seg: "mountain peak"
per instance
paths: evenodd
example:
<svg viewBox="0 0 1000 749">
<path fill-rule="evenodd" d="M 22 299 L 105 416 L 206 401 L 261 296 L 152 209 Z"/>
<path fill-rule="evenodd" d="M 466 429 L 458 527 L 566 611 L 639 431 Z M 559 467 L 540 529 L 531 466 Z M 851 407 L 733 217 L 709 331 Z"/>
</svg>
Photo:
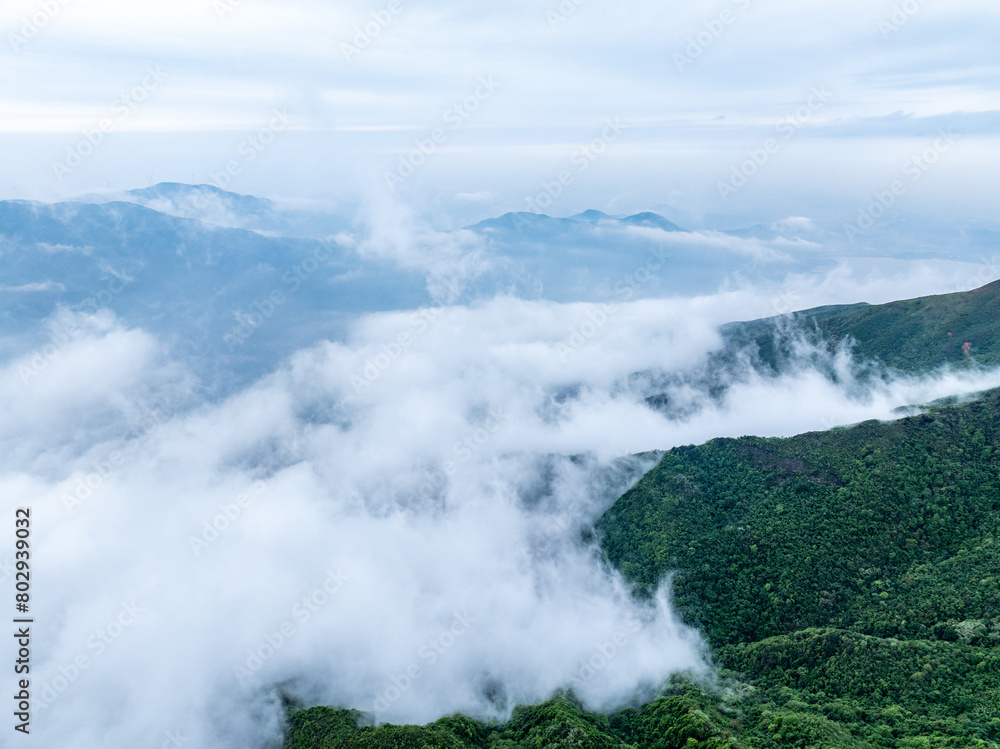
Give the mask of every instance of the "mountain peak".
<svg viewBox="0 0 1000 749">
<path fill-rule="evenodd" d="M 125 193 L 126 199 L 147 206 L 156 201 L 167 201 L 176 206 L 190 206 L 197 207 L 199 203 L 204 203 L 206 208 L 210 203 L 239 215 L 259 214 L 271 210 L 273 206 L 270 200 L 223 190 L 214 185 L 206 184 L 196 185 L 172 182 L 162 182 L 149 187 L 130 190 Z"/>
<path fill-rule="evenodd" d="M 659 214 L 651 212 L 641 212 L 618 220 L 622 223 L 639 226 L 658 228 L 667 231 L 683 231 L 683 229 Z"/>
<path fill-rule="evenodd" d="M 589 209 L 570 217 L 575 220 L 591 221 L 610 220 L 614 218 L 603 212 L 595 209 Z"/>
</svg>

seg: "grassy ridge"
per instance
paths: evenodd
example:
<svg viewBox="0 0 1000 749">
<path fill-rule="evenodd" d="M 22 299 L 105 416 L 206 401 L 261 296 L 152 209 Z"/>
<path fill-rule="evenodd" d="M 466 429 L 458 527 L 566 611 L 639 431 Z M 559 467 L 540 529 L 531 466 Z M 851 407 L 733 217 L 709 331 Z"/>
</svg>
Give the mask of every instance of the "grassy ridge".
<svg viewBox="0 0 1000 749">
<path fill-rule="evenodd" d="M 972 291 L 930 296 L 875 305 L 855 305 L 823 307 L 796 313 L 789 317 L 730 324 L 721 328 L 724 335 L 733 345 L 752 344 L 759 350 L 762 361 L 778 370 L 790 352 L 787 342 L 775 334 L 792 324 L 810 331 L 814 339 L 834 346 L 847 339 L 856 341 L 855 355 L 862 360 L 875 360 L 895 369 L 906 372 L 925 371 L 945 364 L 962 365 L 973 361 L 990 367 L 1000 362 L 1000 288 L 1000 280 Z"/>
</svg>

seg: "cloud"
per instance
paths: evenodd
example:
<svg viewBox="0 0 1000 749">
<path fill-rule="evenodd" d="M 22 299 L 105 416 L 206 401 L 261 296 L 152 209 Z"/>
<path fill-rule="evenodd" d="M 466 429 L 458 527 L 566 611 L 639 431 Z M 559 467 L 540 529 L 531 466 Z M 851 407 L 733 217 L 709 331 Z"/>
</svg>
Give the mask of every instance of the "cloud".
<svg viewBox="0 0 1000 749">
<path fill-rule="evenodd" d="M 799 216 L 791 216 L 774 222 L 773 227 L 776 231 L 788 230 L 796 232 L 815 232 L 817 228 L 815 223 L 811 218 Z"/>
<path fill-rule="evenodd" d="M 57 291 L 65 291 L 64 284 L 49 280 L 42 282 L 35 282 L 12 286 L 13 285 L 6 285 L 0 286 L 0 291 L 11 292 L 34 292 Z"/>
<path fill-rule="evenodd" d="M 432 298 L 443 303 L 453 303 L 467 294 L 471 284 L 503 261 L 489 255 L 483 238 L 474 232 L 465 230 L 445 232 L 429 228 L 417 218 L 409 207 L 376 191 L 372 193 L 363 215 L 363 229 L 360 236 L 347 237 L 346 245 L 352 247 L 361 257 L 390 262 L 405 270 L 417 271 L 425 275 L 429 292 Z"/>
<path fill-rule="evenodd" d="M 454 198 L 457 202 L 464 203 L 479 203 L 492 201 L 496 199 L 496 195 L 490 191 L 485 190 L 472 193 L 456 193 Z"/>
<path fill-rule="evenodd" d="M 775 306 L 780 291 L 802 304 L 914 289 L 933 282 L 925 277 L 860 275 L 846 267 L 824 281 L 807 276 L 776 289 L 741 289 L 690 299 L 645 300 L 621 305 L 558 304 L 498 297 L 471 304 L 360 317 L 345 340 L 304 348 L 271 375 L 220 399 L 206 398 L 157 340 L 106 315 L 55 320 L 68 335 L 37 377 L 20 379 L 33 354 L 10 363 L 0 375 L 0 495 L 4 508 L 33 507 L 33 558 L 41 571 L 32 608 L 42 648 L 34 651 L 33 684 L 45 707 L 36 713 L 38 741 L 73 749 L 148 742 L 177 729 L 197 746 L 256 747 L 280 736 L 279 689 L 312 704 L 336 704 L 375 712 L 379 720 L 423 722 L 457 710 L 483 717 L 504 715 L 518 702 L 535 702 L 568 685 L 592 708 L 609 708 L 649 691 L 675 670 L 706 670 L 704 645 L 670 610 L 667 587 L 650 603 L 633 602 L 620 577 L 604 568 L 581 532 L 656 459 L 633 454 L 740 434 L 785 435 L 870 418 L 892 418 L 898 406 L 1000 384 L 996 372 L 858 383 L 843 355 L 822 363 L 839 372 L 839 384 L 805 363 L 776 380 L 738 371 L 720 398 L 681 382 L 668 391 L 695 407 L 675 420 L 649 408 L 638 372 L 684 373 L 721 345 L 716 324 Z M 565 356 L 566 342 L 588 324 L 595 329 Z"/>
<path fill-rule="evenodd" d="M 693 252 L 708 250 L 719 250 L 765 262 L 786 262 L 792 259 L 783 249 L 814 249 L 820 247 L 816 243 L 803 239 L 788 240 L 781 238 L 766 240 L 736 237 L 717 231 L 702 231 L 686 232 L 666 231 L 653 227 L 630 226 L 622 229 L 627 235 L 653 242 L 669 248 L 689 250 Z"/>
<path fill-rule="evenodd" d="M 957 111 L 921 116 L 912 113 L 899 111 L 880 116 L 851 118 L 840 121 L 830 121 L 813 128 L 811 132 L 815 135 L 830 137 L 865 137 L 880 136 L 933 137 L 943 131 L 965 136 L 979 135 L 994 136 L 1000 129 L 1000 110 L 973 111 Z"/>
<path fill-rule="evenodd" d="M 723 3 L 738 16 L 683 72 L 671 60 L 716 21 L 723 9 L 697 3 L 671 7 L 644 1 L 624 15 L 617 7 L 583 4 L 553 27 L 549 13 L 561 13 L 558 3 L 460 11 L 441 3 L 407 4 L 355 59 L 347 60 L 340 50 L 381 8 L 364 4 L 229 2 L 222 18 L 210 2 L 187 0 L 175 11 L 108 1 L 67 5 L 23 48 L 6 52 L 4 139 L 9 171 L 18 174 L 21 194 L 77 193 L 114 183 L 147 184 L 147 178 L 204 181 L 208 170 L 220 170 L 273 106 L 288 105 L 297 130 L 283 134 L 282 158 L 257 159 L 238 179 L 240 191 L 324 198 L 351 194 L 413 147 L 415 134 L 432 132 L 446 108 L 466 96 L 480 74 L 502 80 L 504 95 L 479 110 L 438 155 L 437 166 L 413 178 L 441 197 L 492 191 L 506 210 L 520 208 L 531 187 L 553 178 L 577 146 L 588 143 L 605 117 L 620 117 L 628 133 L 602 160 L 600 180 L 590 171 L 567 196 L 567 213 L 605 205 L 617 195 L 628 193 L 632 210 L 645 209 L 677 190 L 700 212 L 736 155 L 759 145 L 762 124 L 772 136 L 775 122 L 802 105 L 810 87 L 828 82 L 834 95 L 822 113 L 825 124 L 803 128 L 792 152 L 771 167 L 785 186 L 752 221 L 767 222 L 783 210 L 809 214 L 854 200 L 860 191 L 853 173 L 894 152 L 886 140 L 905 141 L 953 122 L 957 131 L 991 139 L 997 128 L 991 88 L 997 70 L 991 54 L 998 23 L 996 8 L 985 1 L 923 5 L 886 39 L 878 28 L 894 11 L 859 1 L 811 4 L 807 12 L 792 3 Z M 93 129 L 118 95 L 136 85 L 149 63 L 161 64 L 171 75 L 123 124 L 133 131 L 111 133 L 87 166 L 59 184 L 45 166 L 78 142 L 81 129 Z M 980 156 L 957 182 L 964 203 L 989 210 L 988 174 L 996 168 Z M 39 6 L 27 0 L 3 5 L 4 27 L 15 31 Z"/>
</svg>

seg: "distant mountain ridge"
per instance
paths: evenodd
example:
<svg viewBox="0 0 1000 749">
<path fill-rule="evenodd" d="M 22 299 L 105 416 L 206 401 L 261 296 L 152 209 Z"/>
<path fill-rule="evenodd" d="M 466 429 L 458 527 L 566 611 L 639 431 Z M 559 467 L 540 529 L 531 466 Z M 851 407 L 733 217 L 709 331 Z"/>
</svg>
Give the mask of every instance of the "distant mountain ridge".
<svg viewBox="0 0 1000 749">
<path fill-rule="evenodd" d="M 432 304 L 426 272 L 357 251 L 365 235 L 324 231 L 347 223 L 343 218 L 283 207 L 274 201 L 225 191 L 212 186 L 163 183 L 146 188 L 50 204 L 27 201 L 0 201 L 0 351 L 8 354 L 43 343 L 41 322 L 61 308 L 74 309 L 120 279 L 128 279 L 109 307 L 126 325 L 143 327 L 178 344 L 174 350 L 213 363 L 213 368 L 251 378 L 273 367 L 297 347 L 344 334 L 351 315 Z M 533 213 L 509 213 L 466 228 L 479 236 L 467 245 L 477 254 L 477 276 L 463 279 L 458 304 L 500 293 L 559 302 L 622 302 L 622 288 L 636 298 L 714 292 L 728 279 L 777 281 L 790 272 L 823 268 L 823 257 L 766 259 L 745 253 L 738 239 L 689 233 L 653 211 L 617 217 L 592 209 L 564 219 Z M 997 329 L 984 321 L 997 318 L 997 287 L 993 283 L 972 295 L 946 295 L 932 302 L 897 302 L 887 306 L 818 309 L 776 319 L 731 324 L 721 329 L 728 346 L 707 365 L 709 379 L 731 375 L 733 352 L 755 350 L 761 368 L 776 372 L 789 355 L 790 329 L 832 348 L 845 339 L 857 340 L 857 355 L 909 372 L 946 363 L 999 362 Z M 286 274 L 326 246 L 332 249 L 327 262 L 299 284 L 275 321 L 253 329 L 248 345 L 231 346 L 233 329 L 247 331 L 246 322 L 264 297 L 285 287 Z M 654 383 L 650 402 L 659 397 Z"/>
<path fill-rule="evenodd" d="M 129 202 L 177 217 L 194 219 L 210 224 L 294 237 L 319 238 L 343 231 L 351 222 L 331 211 L 292 205 L 282 205 L 273 200 L 227 191 L 213 185 L 164 182 L 148 187 L 119 192 L 84 195 L 77 202 L 107 203 L 112 202 Z"/>
<path fill-rule="evenodd" d="M 245 381 L 271 369 L 298 348 L 343 333 L 349 315 L 380 310 L 417 307 L 429 301 L 423 276 L 365 258 L 336 243 L 307 238 L 278 236 L 171 215 L 130 201 L 44 203 L 3 200 L 0 204 L 0 288 L 0 336 L 11 350 L 10 338 L 21 337 L 29 349 L 44 342 L 41 322 L 62 308 L 90 312 L 106 307 L 127 326 L 144 328 L 171 344 L 173 351 L 202 374 Z M 277 291 L 282 301 L 272 317 L 261 319 L 257 308 Z"/>
<path fill-rule="evenodd" d="M 598 210 L 591 209 L 566 218 L 553 217 L 545 214 L 526 212 L 510 212 L 497 217 L 484 220 L 464 228 L 471 231 L 491 231 L 502 230 L 522 232 L 526 230 L 539 231 L 550 234 L 556 234 L 562 232 L 571 232 L 583 225 L 592 225 L 602 222 L 630 226 L 642 226 L 661 229 L 665 231 L 685 231 L 661 215 L 650 212 L 644 212 L 627 216 L 611 216 Z"/>
</svg>

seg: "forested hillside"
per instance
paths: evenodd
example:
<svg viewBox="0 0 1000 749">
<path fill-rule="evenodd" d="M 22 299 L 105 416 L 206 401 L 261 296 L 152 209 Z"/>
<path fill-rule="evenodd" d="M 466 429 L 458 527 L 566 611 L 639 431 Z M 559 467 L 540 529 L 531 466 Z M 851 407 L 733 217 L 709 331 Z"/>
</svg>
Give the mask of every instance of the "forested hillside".
<svg viewBox="0 0 1000 749">
<path fill-rule="evenodd" d="M 672 570 L 676 604 L 687 621 L 703 629 L 719 662 L 775 700 L 805 715 L 820 714 L 870 743 L 938 734 L 962 745 L 978 740 L 1000 740 L 1000 549 L 995 537 L 1000 511 L 1000 392 L 994 390 L 971 404 L 931 408 L 927 413 L 887 424 L 875 422 L 787 439 L 718 439 L 701 446 L 675 449 L 607 512 L 600 525 L 608 557 L 643 588 L 651 586 Z"/>
<path fill-rule="evenodd" d="M 704 629 L 713 645 L 747 642 L 808 627 L 835 626 L 882 637 L 947 639 L 960 621 L 1000 615 L 998 581 L 968 577 L 983 565 L 997 572 L 1000 550 L 993 547 L 992 533 L 1000 516 L 1000 396 L 995 390 L 978 401 L 959 407 L 941 407 L 892 423 L 867 422 L 854 427 L 781 439 L 717 439 L 703 445 L 672 450 L 606 513 L 599 526 L 609 558 L 631 578 L 646 585 L 655 583 L 669 570 L 681 570 L 675 580 L 676 604 Z"/>
<path fill-rule="evenodd" d="M 458 716 L 423 727 L 357 727 L 359 714 L 325 707 L 292 712 L 286 749 L 394 747 L 474 747 L 485 749 L 568 747 L 627 747 L 657 749 L 744 747 L 857 747 L 915 749 L 1000 746 L 1000 389 L 965 403 L 944 403 L 891 423 L 873 422 L 785 439 L 721 439 L 672 450 L 604 515 L 595 529 L 607 559 L 635 584 L 637 595 L 648 595 L 668 574 L 680 616 L 705 634 L 718 668 L 711 682 L 676 676 L 651 704 L 609 715 L 587 714 L 568 693 L 542 705 L 518 708 L 506 725 L 486 725 Z M 1000 285 L 999 281 L 977 291 L 883 305 L 817 309 L 798 318 L 810 335 L 834 345 L 848 335 L 857 342 L 856 353 L 900 370 L 915 371 L 947 363 L 1000 363 Z M 780 368 L 783 338 L 774 334 L 787 320 L 737 324 L 726 331 L 731 340 L 758 343 L 761 361 Z"/>
<path fill-rule="evenodd" d="M 700 446 L 675 449 L 609 510 L 598 527 L 609 559 L 645 589 L 673 570 L 676 603 L 686 620 L 703 630 L 722 669 L 718 683 L 700 685 L 676 678 L 652 704 L 607 716 L 586 714 L 567 694 L 541 706 L 519 708 L 506 725 L 488 726 L 463 718 L 448 718 L 426 727 L 356 727 L 356 714 L 321 707 L 293 714 L 287 748 L 342 747 L 690 747 L 757 746 L 996 747 L 1000 737 L 1000 550 L 996 535 L 1000 511 L 1000 391 L 992 391 L 973 403 L 931 408 L 927 413 L 886 424 L 876 422 L 788 439 L 719 439 Z"/>
</svg>

